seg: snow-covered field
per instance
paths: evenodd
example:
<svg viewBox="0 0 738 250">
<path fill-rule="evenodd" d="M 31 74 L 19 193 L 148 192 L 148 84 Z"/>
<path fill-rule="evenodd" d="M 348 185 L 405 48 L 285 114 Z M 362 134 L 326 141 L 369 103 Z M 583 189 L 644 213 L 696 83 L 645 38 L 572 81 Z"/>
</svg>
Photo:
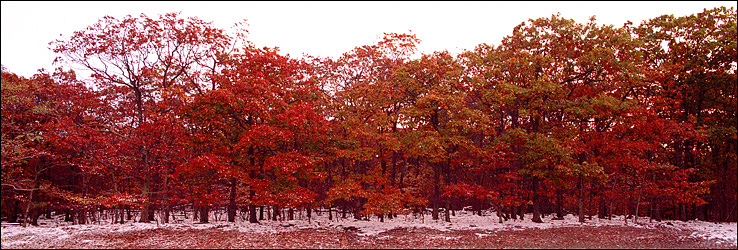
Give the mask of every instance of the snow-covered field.
<svg viewBox="0 0 738 250">
<path fill-rule="evenodd" d="M 31 243 L 52 239 L 62 240 L 79 235 L 92 234 L 104 235 L 122 232 L 138 231 L 161 228 L 177 231 L 185 231 L 193 229 L 206 229 L 233 230 L 241 232 L 275 233 L 309 229 L 330 228 L 355 232 L 360 237 L 371 237 L 397 228 L 430 229 L 444 232 L 460 230 L 480 230 L 477 236 L 482 237 L 489 231 L 508 230 L 545 229 L 563 227 L 625 226 L 634 228 L 659 229 L 667 228 L 690 232 L 690 237 L 721 241 L 734 246 L 738 245 L 736 234 L 738 230 L 736 223 L 715 223 L 700 221 L 675 221 L 649 222 L 648 218 L 639 218 L 639 224 L 634 224 L 631 218 L 626 225 L 623 217 L 615 217 L 611 220 L 594 218 L 583 223 L 579 223 L 575 215 L 567 215 L 564 220 L 551 220 L 550 216 L 544 218 L 544 223 L 534 223 L 530 221 L 531 215 L 526 215 L 524 220 L 510 220 L 500 223 L 497 216 L 488 212 L 486 216 L 473 215 L 466 211 L 458 211 L 449 223 L 442 220 L 434 221 L 428 213 L 424 216 L 408 215 L 400 215 L 391 220 L 385 218 L 385 222 L 379 222 L 378 218 L 372 217 L 370 221 L 356 220 L 352 218 L 328 220 L 327 213 L 314 214 L 309 222 L 305 215 L 296 212 L 294 220 L 279 221 L 263 220 L 258 224 L 250 224 L 239 216 L 234 224 L 216 220 L 211 215 L 211 223 L 201 224 L 193 222 L 191 218 L 182 222 L 166 224 L 148 223 L 138 223 L 112 224 L 108 221 L 82 225 L 73 225 L 69 222 L 63 222 L 60 216 L 52 219 L 39 219 L 40 226 L 22 227 L 18 225 L 2 224 L 2 249 L 23 247 Z"/>
</svg>

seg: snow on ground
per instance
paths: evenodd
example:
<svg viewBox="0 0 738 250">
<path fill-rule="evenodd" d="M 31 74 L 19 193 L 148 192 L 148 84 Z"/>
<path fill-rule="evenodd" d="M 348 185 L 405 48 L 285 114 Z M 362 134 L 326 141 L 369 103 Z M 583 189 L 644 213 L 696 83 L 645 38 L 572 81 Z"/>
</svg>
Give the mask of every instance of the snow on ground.
<svg viewBox="0 0 738 250">
<path fill-rule="evenodd" d="M 358 220 L 351 218 L 342 219 L 334 213 L 334 220 L 330 221 L 326 212 L 319 214 L 313 213 L 312 219 L 308 221 L 305 215 L 295 211 L 295 220 L 277 221 L 263 220 L 258 224 L 247 223 L 241 215 L 237 217 L 236 223 L 224 222 L 222 216 L 218 222 L 211 214 L 211 223 L 203 224 L 194 222 L 190 219 L 177 223 L 164 224 L 150 223 L 133 223 L 129 221 L 124 224 L 111 224 L 109 220 L 83 225 L 73 225 L 69 222 L 63 222 L 60 216 L 50 219 L 39 219 L 40 226 L 29 226 L 25 228 L 18 225 L 2 224 L 2 248 L 13 247 L 28 242 L 51 238 L 63 239 L 75 235 L 91 233 L 101 234 L 162 228 L 173 230 L 207 229 L 236 230 L 243 232 L 276 232 L 303 229 L 332 228 L 355 231 L 359 236 L 374 235 L 396 228 L 424 228 L 442 231 L 459 230 L 481 230 L 477 235 L 482 237 L 490 234 L 484 231 L 507 230 L 520 230 L 532 228 L 544 229 L 558 227 L 586 226 L 591 227 L 606 225 L 626 226 L 626 223 L 622 216 L 616 216 L 611 220 L 594 218 L 583 223 L 578 223 L 578 217 L 574 215 L 568 215 L 562 220 L 552 220 L 551 216 L 543 218 L 544 223 L 532 223 L 532 214 L 527 214 L 524 220 L 509 220 L 499 224 L 499 218 L 488 210 L 485 216 L 474 215 L 469 211 L 457 211 L 455 216 L 451 216 L 451 223 L 442 220 L 434 221 L 428 213 L 423 216 L 410 214 L 406 215 L 400 215 L 391 220 L 386 218 L 384 222 L 379 222 L 378 217 L 372 217 L 370 221 Z M 639 224 L 634 224 L 632 219 L 627 220 L 627 226 L 643 228 L 670 228 L 693 231 L 692 236 L 708 239 L 717 239 L 737 246 L 737 239 L 736 235 L 738 231 L 736 223 L 716 223 L 700 221 L 664 221 L 660 222 L 654 221 L 649 222 L 649 218 L 639 218 Z M 11 242 L 6 240 L 11 237 L 15 239 Z"/>
</svg>

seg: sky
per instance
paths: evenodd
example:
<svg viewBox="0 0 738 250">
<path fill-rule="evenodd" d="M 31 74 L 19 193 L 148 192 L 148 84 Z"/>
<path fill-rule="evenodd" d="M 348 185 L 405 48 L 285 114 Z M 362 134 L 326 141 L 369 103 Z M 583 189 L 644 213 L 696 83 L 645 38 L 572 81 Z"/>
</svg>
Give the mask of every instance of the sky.
<svg viewBox="0 0 738 250">
<path fill-rule="evenodd" d="M 181 12 L 181 17 L 195 16 L 225 30 L 231 30 L 232 25 L 246 18 L 249 32 L 248 39 L 258 47 L 279 47 L 282 54 L 298 57 L 304 54 L 315 56 L 335 58 L 357 46 L 377 43 L 384 32 L 413 33 L 421 40 L 418 49 L 422 53 L 446 50 L 452 53 L 457 53 L 464 49 L 470 50 L 480 43 L 498 45 L 503 38 L 511 34 L 514 27 L 527 20 L 561 13 L 562 17 L 584 23 L 592 16 L 596 16 L 598 24 L 621 26 L 629 20 L 635 24 L 665 14 L 680 16 L 693 14 L 719 6 L 736 7 L 736 1 L 666 1 L 600 2 L 565 1 L 561 2 L 545 1 L 482 2 L 478 1 L 462 2 L 415 1 L 403 2 L 386 1 L 376 2 L 279 2 L 231 2 L 168 1 L 102 2 L 69 2 L 1 1 L 1 64 L 10 71 L 28 78 L 42 68 L 51 71 L 61 65 L 52 65 L 55 55 L 49 48 L 48 42 L 70 36 L 74 31 L 81 30 L 107 15 L 120 19 L 129 14 L 135 16 L 143 13 L 152 18 L 164 13 Z"/>
</svg>

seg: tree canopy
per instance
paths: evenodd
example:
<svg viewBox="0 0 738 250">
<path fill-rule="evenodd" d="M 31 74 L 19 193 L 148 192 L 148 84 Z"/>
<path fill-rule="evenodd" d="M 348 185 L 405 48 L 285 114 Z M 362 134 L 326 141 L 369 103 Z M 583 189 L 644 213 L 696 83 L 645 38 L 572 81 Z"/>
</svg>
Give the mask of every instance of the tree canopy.
<svg viewBox="0 0 738 250">
<path fill-rule="evenodd" d="M 470 206 L 476 212 L 492 208 L 503 221 L 533 212 L 532 221 L 541 223 L 543 214 L 575 212 L 581 221 L 596 214 L 602 218 L 618 214 L 664 218 L 736 221 L 736 11 L 722 7 L 683 17 L 660 16 L 636 25 L 599 25 L 594 18 L 583 24 L 557 15 L 521 22 L 498 46 L 483 44 L 454 56 L 445 50 L 414 57 L 420 40 L 413 34 L 386 33 L 376 44 L 359 46 L 337 58 L 292 58 L 280 54 L 278 49 L 237 42 L 245 33 L 232 37 L 205 21 L 172 13 L 153 18 L 147 16 L 105 17 L 89 27 L 50 43 L 59 64 L 81 67 L 92 72 L 92 79 L 77 79 L 74 71 L 59 68 L 52 74 L 42 71 L 28 79 L 2 69 L 2 215 L 9 220 L 35 224 L 39 215 L 51 211 L 64 212 L 77 223 L 87 223 L 91 211 L 114 210 L 123 224 L 125 211 L 142 211 L 136 221 L 169 221 L 171 212 L 192 209 L 206 223 L 211 209 L 225 208 L 232 223 L 239 209 L 248 213 L 250 222 L 263 221 L 263 209 L 272 209 L 275 221 L 282 209 L 295 210 L 329 209 L 330 217 L 351 214 L 357 219 L 392 219 L 396 214 L 419 213 L 431 208 L 432 218 L 452 221 L 453 211 Z"/>
</svg>

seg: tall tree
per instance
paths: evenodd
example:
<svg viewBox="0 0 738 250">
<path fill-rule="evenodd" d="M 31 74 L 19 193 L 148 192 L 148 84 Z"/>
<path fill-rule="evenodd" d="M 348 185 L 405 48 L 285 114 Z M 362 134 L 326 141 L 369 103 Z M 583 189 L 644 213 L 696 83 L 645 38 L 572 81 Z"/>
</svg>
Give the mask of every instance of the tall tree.
<svg viewBox="0 0 738 250">
<path fill-rule="evenodd" d="M 42 71 L 28 79 L 8 72 L 3 68 L 2 75 L 2 163 L 3 214 L 13 221 L 17 219 L 17 214 L 21 212 L 24 225 L 31 221 L 35 226 L 40 210 L 50 208 L 48 201 L 54 200 L 66 206 L 88 194 L 70 193 L 73 189 L 54 176 L 76 178 L 75 173 L 86 175 L 103 175 L 93 160 L 94 150 L 89 149 L 91 137 L 97 134 L 96 130 L 100 127 L 92 111 L 97 103 L 93 93 L 77 80 L 73 71 L 65 71 L 58 69 L 53 75 Z"/>
<path fill-rule="evenodd" d="M 118 154 L 135 156 L 128 159 L 124 167 L 134 169 L 139 175 L 141 194 L 149 204 L 145 205 L 139 221 L 146 222 L 153 219 L 152 202 L 156 197 L 152 195 L 163 188 L 155 184 L 170 170 L 161 171 L 160 167 L 174 165 L 168 161 L 175 158 L 158 152 L 171 150 L 173 134 L 171 129 L 162 129 L 177 127 L 173 110 L 185 104 L 190 93 L 202 93 L 208 77 L 219 63 L 218 58 L 229 46 L 231 40 L 224 32 L 197 18 L 182 19 L 174 12 L 152 19 L 143 14 L 138 17 L 128 15 L 121 20 L 108 16 L 101 19 L 95 24 L 83 30 L 75 32 L 68 39 L 52 41 L 53 51 L 62 55 L 58 59 L 84 68 L 91 71 L 95 87 L 106 94 L 106 98 L 111 99 L 120 116 L 111 121 L 110 127 L 116 128 L 115 134 L 123 135 L 125 151 Z M 165 146 L 165 148 L 152 148 L 157 146 Z M 209 84 L 214 87 L 215 82 Z"/>
<path fill-rule="evenodd" d="M 194 129 L 198 128 L 193 137 L 196 144 L 197 155 L 203 153 L 212 154 L 221 167 L 214 178 L 223 178 L 230 190 L 229 221 L 234 221 L 237 186 L 244 184 L 248 185 L 250 222 L 256 223 L 256 200 L 268 201 L 276 205 L 297 207 L 314 202 L 315 194 L 304 186 L 311 180 L 322 176 L 317 167 L 322 161 L 321 149 L 326 127 L 321 108 L 324 99 L 313 79 L 308 79 L 307 64 L 279 55 L 275 49 L 246 47 L 241 52 L 234 54 L 224 61 L 226 66 L 216 81 L 220 87 L 201 96 L 196 97 L 183 114 Z M 285 197 L 284 199 L 268 198 L 263 196 Z"/>
<path fill-rule="evenodd" d="M 734 8 L 719 7 L 688 16 L 679 17 L 664 15 L 644 22 L 634 30 L 643 44 L 647 57 L 648 76 L 652 87 L 650 92 L 654 109 L 658 110 L 659 115 L 683 124 L 694 126 L 704 138 L 676 138 L 668 146 L 676 152 L 671 157 L 670 163 L 682 169 L 688 169 L 696 167 L 700 170 L 689 179 L 697 181 L 716 180 L 711 188 L 712 192 L 707 198 L 711 204 L 700 217 L 706 217 L 713 220 L 735 220 L 736 186 L 736 65 L 736 13 Z M 681 203 L 678 208 L 681 220 L 687 220 L 687 207 Z M 693 211 L 695 217 L 698 211 Z"/>
</svg>

